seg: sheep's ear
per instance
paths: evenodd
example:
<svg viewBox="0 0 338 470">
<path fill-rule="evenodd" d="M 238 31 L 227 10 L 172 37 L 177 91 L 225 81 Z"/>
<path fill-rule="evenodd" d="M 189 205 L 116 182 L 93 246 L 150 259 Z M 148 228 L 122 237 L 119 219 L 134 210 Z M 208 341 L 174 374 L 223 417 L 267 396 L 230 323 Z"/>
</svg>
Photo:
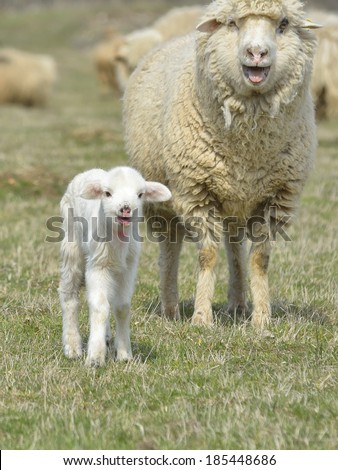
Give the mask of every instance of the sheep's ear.
<svg viewBox="0 0 338 470">
<path fill-rule="evenodd" d="M 169 200 L 172 196 L 171 191 L 164 185 L 160 183 L 156 182 L 146 182 L 146 189 L 144 195 L 144 200 L 148 202 L 161 202 Z"/>
<path fill-rule="evenodd" d="M 323 26 L 323 25 L 316 23 L 309 19 L 304 19 L 302 23 L 300 24 L 300 28 L 309 29 L 315 29 L 322 28 Z"/>
<path fill-rule="evenodd" d="M 214 18 L 205 21 L 199 24 L 196 28 L 198 31 L 206 33 L 213 33 L 218 28 L 219 28 L 222 23 L 221 23 Z"/>
<path fill-rule="evenodd" d="M 86 184 L 80 196 L 85 199 L 97 199 L 102 198 L 104 191 L 101 182 L 97 181 L 91 181 Z"/>
</svg>

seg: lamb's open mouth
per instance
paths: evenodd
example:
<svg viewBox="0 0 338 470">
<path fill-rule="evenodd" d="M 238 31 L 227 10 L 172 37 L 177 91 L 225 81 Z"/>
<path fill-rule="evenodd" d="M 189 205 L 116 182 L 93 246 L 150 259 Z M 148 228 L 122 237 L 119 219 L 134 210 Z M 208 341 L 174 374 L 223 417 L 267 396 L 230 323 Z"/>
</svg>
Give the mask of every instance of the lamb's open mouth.
<svg viewBox="0 0 338 470">
<path fill-rule="evenodd" d="M 255 85 L 259 85 L 265 81 L 270 71 L 270 66 L 268 67 L 251 67 L 244 65 L 243 66 L 243 70 L 245 77 L 249 80 L 251 84 Z"/>
<path fill-rule="evenodd" d="M 117 216 L 117 222 L 122 225 L 130 225 L 132 218 L 131 220 L 131 216 Z"/>
</svg>

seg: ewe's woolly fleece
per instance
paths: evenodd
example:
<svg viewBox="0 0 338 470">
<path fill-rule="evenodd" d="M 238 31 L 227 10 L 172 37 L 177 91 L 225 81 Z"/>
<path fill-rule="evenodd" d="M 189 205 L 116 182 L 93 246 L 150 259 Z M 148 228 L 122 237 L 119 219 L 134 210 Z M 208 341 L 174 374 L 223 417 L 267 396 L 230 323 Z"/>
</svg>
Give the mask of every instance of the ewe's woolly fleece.
<svg viewBox="0 0 338 470">
<path fill-rule="evenodd" d="M 126 133 L 126 144 L 131 163 L 148 179 L 156 180 L 168 185 L 174 195 L 170 204 L 155 207 L 157 212 L 167 217 L 176 214 L 184 217 L 206 214 L 212 207 L 220 217 L 236 215 L 241 221 L 257 213 L 263 203 L 279 207 L 278 217 L 287 214 L 292 215 L 297 205 L 301 191 L 314 159 L 316 140 L 313 105 L 309 91 L 309 86 L 315 42 L 312 32 L 297 27 L 303 15 L 302 6 L 297 0 L 215 0 L 207 9 L 205 19 L 216 17 L 223 23 L 229 15 L 261 14 L 276 16 L 286 13 L 291 25 L 287 46 L 283 48 L 285 73 L 280 81 L 266 94 L 253 93 L 247 97 L 238 92 L 239 87 L 233 67 L 237 62 L 237 49 L 226 36 L 226 28 L 221 27 L 213 34 L 197 32 L 170 42 L 150 53 L 130 78 L 124 102 L 124 114 Z"/>
</svg>

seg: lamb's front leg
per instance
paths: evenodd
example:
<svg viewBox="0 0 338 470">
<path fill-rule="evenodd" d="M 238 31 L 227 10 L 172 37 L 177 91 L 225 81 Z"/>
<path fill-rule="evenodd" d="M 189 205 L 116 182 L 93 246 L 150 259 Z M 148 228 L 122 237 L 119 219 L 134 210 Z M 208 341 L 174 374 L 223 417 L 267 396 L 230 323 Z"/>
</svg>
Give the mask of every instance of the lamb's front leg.
<svg viewBox="0 0 338 470">
<path fill-rule="evenodd" d="M 260 329 L 264 329 L 270 322 L 271 318 L 271 311 L 268 281 L 268 269 L 271 247 L 269 240 L 259 243 L 257 242 L 252 244 L 250 255 L 251 293 L 252 291 L 253 307 L 252 322 L 253 326 Z"/>
<path fill-rule="evenodd" d="M 137 259 L 135 255 L 135 259 L 129 260 L 128 268 L 124 274 L 121 273 L 115 281 L 115 293 L 112 302 L 116 323 L 116 331 L 114 345 L 116 361 L 131 360 L 133 356 L 132 353 L 130 337 L 131 301 L 134 288 L 137 265 Z"/>
<path fill-rule="evenodd" d="M 109 293 L 111 288 L 110 275 L 108 271 L 96 268 L 97 269 L 88 269 L 86 276 L 86 280 L 90 319 L 90 334 L 88 344 L 88 350 L 86 362 L 86 366 L 102 366 L 105 362 L 107 350 L 107 325 L 109 321 L 110 312 Z"/>
</svg>

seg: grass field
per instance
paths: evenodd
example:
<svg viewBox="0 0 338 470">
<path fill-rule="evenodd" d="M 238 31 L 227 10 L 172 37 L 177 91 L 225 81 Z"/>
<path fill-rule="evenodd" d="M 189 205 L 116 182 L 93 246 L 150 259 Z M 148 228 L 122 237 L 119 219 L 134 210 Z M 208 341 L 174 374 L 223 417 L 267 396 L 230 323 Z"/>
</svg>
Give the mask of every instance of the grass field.
<svg viewBox="0 0 338 470">
<path fill-rule="evenodd" d="M 107 19 L 99 2 L 85 5 L 0 13 L 0 42 L 34 51 L 44 51 L 55 55 L 59 65 L 59 81 L 50 104 L 46 109 L 27 109 L 11 106 L 0 107 L 0 313 L 0 445 L 3 449 L 337 449 L 338 435 L 337 351 L 338 267 L 337 215 L 338 211 L 338 122 L 320 122 L 317 165 L 305 189 L 299 216 L 290 233 L 293 242 L 278 241 L 274 249 L 270 272 L 271 295 L 273 300 L 273 337 L 258 337 L 247 323 L 235 321 L 224 313 L 227 287 L 226 260 L 221 250 L 214 307 L 216 323 L 213 328 L 192 327 L 189 322 L 195 285 L 196 259 L 194 246 L 184 246 L 181 263 L 180 287 L 184 317 L 183 322 L 169 323 L 158 315 L 157 247 L 148 242 L 144 244 L 136 291 L 133 299 L 132 342 L 135 360 L 124 364 L 109 361 L 102 369 L 87 369 L 82 361 L 72 362 L 63 357 L 61 341 L 61 313 L 57 295 L 58 277 L 58 244 L 45 242 L 47 218 L 58 214 L 59 201 L 68 181 L 78 172 L 97 166 L 105 168 L 126 162 L 122 137 L 120 101 L 101 93 L 94 74 L 89 52 Z M 153 19 L 167 8 L 170 2 L 143 0 L 139 2 L 116 1 L 107 8 L 108 19 L 127 31 Z M 84 338 L 88 337 L 87 306 L 83 303 L 80 322 Z"/>
</svg>

